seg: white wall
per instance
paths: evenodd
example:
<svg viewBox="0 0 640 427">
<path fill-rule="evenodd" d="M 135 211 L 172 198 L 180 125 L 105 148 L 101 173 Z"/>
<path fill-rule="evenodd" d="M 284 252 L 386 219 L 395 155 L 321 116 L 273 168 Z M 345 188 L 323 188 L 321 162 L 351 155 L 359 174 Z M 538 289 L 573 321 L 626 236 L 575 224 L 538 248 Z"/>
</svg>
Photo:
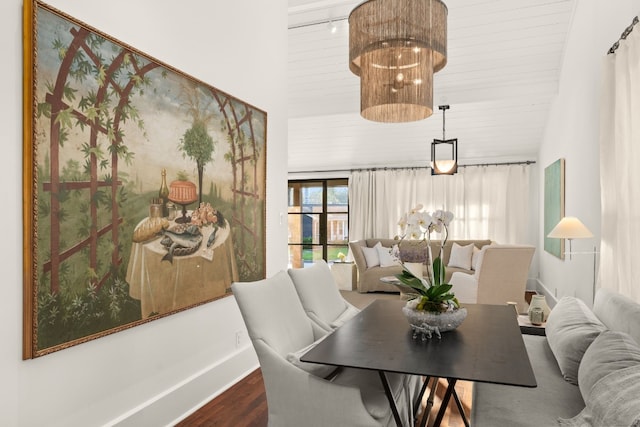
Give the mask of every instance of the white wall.
<svg viewBox="0 0 640 427">
<path fill-rule="evenodd" d="M 0 7 L 0 24 L 3 65 L 0 69 L 3 156 L 0 160 L 0 178 L 4 208 L 0 214 L 4 232 L 0 252 L 3 279 L 0 303 L 0 426 L 95 426 L 119 422 L 123 425 L 154 426 L 168 424 L 219 392 L 257 366 L 257 360 L 248 339 L 236 350 L 235 332 L 244 328 L 235 300 L 231 297 L 33 360 L 22 361 L 22 233 L 21 228 L 22 160 L 22 62 L 21 47 L 22 0 L 2 0 Z M 48 0 L 49 4 L 187 73 L 268 112 L 267 243 L 267 276 L 287 266 L 286 223 L 280 224 L 280 213 L 286 213 L 286 174 L 287 126 L 286 122 L 287 0 L 256 1 L 164 0 L 112 0 L 108 2 L 93 0 Z"/>
<path fill-rule="evenodd" d="M 640 11 L 640 0 L 577 0 L 566 48 L 558 95 L 552 106 L 539 156 L 540 179 L 540 190 L 544 189 L 544 168 L 559 158 L 566 158 L 565 205 L 565 216 L 577 216 L 595 234 L 593 239 L 573 240 L 573 252 L 584 252 L 593 251 L 594 244 L 599 249 L 600 236 L 599 137 L 599 111 L 601 62 L 607 51 Z M 592 302 L 593 255 L 574 255 L 571 260 L 567 258 L 563 261 L 544 251 L 543 237 L 544 225 L 542 219 L 539 226 L 540 280 L 541 289 L 551 297 L 578 296 L 588 303 Z M 540 199 L 540 218 L 544 218 L 542 193 Z"/>
</svg>

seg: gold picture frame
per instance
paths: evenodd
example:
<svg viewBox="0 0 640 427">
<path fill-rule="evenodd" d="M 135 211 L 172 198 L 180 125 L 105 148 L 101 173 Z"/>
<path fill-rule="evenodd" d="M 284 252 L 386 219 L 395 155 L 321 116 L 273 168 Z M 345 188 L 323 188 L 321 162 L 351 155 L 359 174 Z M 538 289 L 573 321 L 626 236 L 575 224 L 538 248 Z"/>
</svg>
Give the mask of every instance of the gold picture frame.
<svg viewBox="0 0 640 427">
<path fill-rule="evenodd" d="M 265 248 L 267 113 L 212 86 L 163 63 L 38 0 L 26 0 L 24 6 L 23 158 L 24 284 L 24 359 L 37 357 L 119 331 L 230 295 L 232 281 L 256 281 L 265 277 Z"/>
</svg>

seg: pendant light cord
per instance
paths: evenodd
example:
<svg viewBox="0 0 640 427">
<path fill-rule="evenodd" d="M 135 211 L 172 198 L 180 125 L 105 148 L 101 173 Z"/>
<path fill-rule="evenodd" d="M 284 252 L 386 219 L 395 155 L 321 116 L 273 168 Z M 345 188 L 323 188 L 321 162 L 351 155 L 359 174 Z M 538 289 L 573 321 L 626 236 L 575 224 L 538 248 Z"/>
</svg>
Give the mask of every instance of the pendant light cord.
<svg viewBox="0 0 640 427">
<path fill-rule="evenodd" d="M 446 110 L 447 110 L 451 107 L 448 105 L 441 105 L 440 104 L 439 109 L 443 111 L 443 128 L 442 126 L 443 134 L 443 141 L 446 141 L 445 132 L 445 120 Z"/>
</svg>

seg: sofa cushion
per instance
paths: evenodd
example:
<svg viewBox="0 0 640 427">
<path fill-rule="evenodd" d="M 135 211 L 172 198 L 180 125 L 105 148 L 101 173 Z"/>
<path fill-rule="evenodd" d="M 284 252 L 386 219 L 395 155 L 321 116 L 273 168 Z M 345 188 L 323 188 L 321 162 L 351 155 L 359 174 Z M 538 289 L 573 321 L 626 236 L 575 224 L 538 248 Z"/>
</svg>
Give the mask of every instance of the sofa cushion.
<svg viewBox="0 0 640 427">
<path fill-rule="evenodd" d="M 377 246 L 381 244 L 379 242 L 377 245 L 371 248 L 367 247 L 362 247 L 362 251 L 366 262 L 367 268 L 372 268 L 380 265 L 380 261 L 378 253 Z"/>
<path fill-rule="evenodd" d="M 402 262 L 409 262 L 426 263 L 429 258 L 429 250 L 427 245 L 425 241 L 409 241 L 405 240 L 399 244 L 399 248 L 400 258 Z"/>
<path fill-rule="evenodd" d="M 638 343 L 640 343 L 640 304 L 621 294 L 609 290 L 605 288 L 600 288 L 596 294 L 593 307 L 593 311 L 608 329 L 627 333 Z"/>
<path fill-rule="evenodd" d="M 640 365 L 640 347 L 628 334 L 621 332 L 607 330 L 601 333 L 593 342 L 586 351 L 579 366 L 578 377 L 578 383 L 584 400 L 587 401 L 593 387 L 598 381 L 612 372 L 634 366 Z"/>
<path fill-rule="evenodd" d="M 397 253 L 397 244 L 395 248 L 385 247 L 378 243 L 375 247 L 377 251 L 379 262 L 380 267 L 388 267 L 398 265 L 400 264 L 400 260 L 394 254 Z"/>
<path fill-rule="evenodd" d="M 589 397 L 586 401 L 586 407 L 576 417 L 569 419 L 558 419 L 559 425 L 566 427 L 580 427 L 621 426 L 640 427 L 640 406 L 637 401 L 640 394 L 640 364 L 637 365 L 615 371 L 610 373 L 596 382 L 590 392 Z"/>
<path fill-rule="evenodd" d="M 487 245 L 480 249 L 480 252 L 477 254 L 476 259 L 476 264 L 474 269 L 474 275 L 476 279 L 477 279 L 480 273 L 481 268 L 483 259 L 486 249 L 489 245 Z"/>
<path fill-rule="evenodd" d="M 452 248 L 449 259 L 447 267 L 456 267 L 468 270 L 472 269 L 471 268 L 473 252 L 475 245 L 471 244 L 464 246 L 462 246 L 454 242 Z"/>
<path fill-rule="evenodd" d="M 479 258 L 480 258 L 480 254 L 481 250 L 476 246 L 474 244 L 473 251 L 471 265 L 471 269 L 473 270 L 477 270 Z"/>
<path fill-rule="evenodd" d="M 479 383 L 474 383 L 473 401 L 471 417 L 472 425 L 476 427 L 547 426 L 555 426 L 559 416 L 567 418 L 575 416 L 583 409 L 585 405 L 578 387 L 563 380 L 559 368 L 544 336 L 522 335 L 538 386 L 534 388 L 509 386 L 499 384 Z"/>
<path fill-rule="evenodd" d="M 556 359 L 564 379 L 573 384 L 578 384 L 578 371 L 580 363 L 585 352 L 590 345 L 597 337 L 606 328 L 582 301 L 574 297 L 566 296 L 560 299 L 549 315 L 546 325 L 546 335 L 551 349 Z"/>
</svg>

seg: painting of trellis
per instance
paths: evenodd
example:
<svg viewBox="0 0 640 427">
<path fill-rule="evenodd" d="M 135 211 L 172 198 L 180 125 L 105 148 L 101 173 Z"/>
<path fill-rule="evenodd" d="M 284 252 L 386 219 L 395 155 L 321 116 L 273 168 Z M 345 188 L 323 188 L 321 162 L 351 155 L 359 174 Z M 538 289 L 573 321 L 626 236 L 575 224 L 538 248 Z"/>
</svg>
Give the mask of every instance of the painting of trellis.
<svg viewBox="0 0 640 427">
<path fill-rule="evenodd" d="M 230 284 L 235 281 L 250 281 L 265 278 L 265 209 L 267 113 L 153 58 L 41 2 L 26 2 L 24 9 L 24 259 L 24 358 L 37 357 L 230 295 Z"/>
</svg>

